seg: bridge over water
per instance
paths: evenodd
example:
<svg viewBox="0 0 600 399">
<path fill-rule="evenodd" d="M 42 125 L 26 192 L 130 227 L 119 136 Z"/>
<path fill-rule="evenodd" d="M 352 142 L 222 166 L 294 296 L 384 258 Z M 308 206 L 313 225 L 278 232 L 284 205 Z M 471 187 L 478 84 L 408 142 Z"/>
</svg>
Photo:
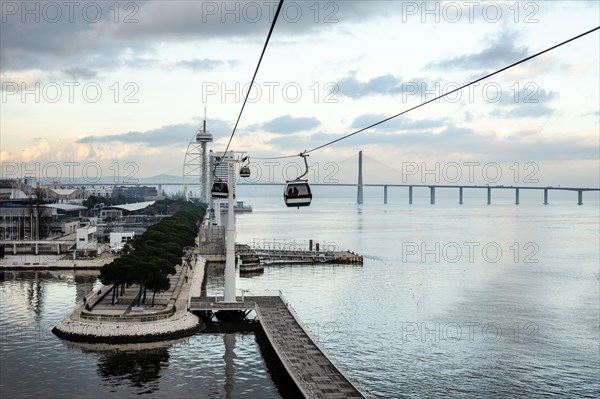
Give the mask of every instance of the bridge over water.
<svg viewBox="0 0 600 399">
<path fill-rule="evenodd" d="M 515 205 L 520 204 L 520 192 L 527 190 L 542 191 L 543 195 L 543 205 L 549 205 L 549 191 L 571 191 L 577 193 L 577 205 L 583 205 L 583 193 L 594 191 L 599 192 L 600 188 L 580 187 L 542 186 L 536 186 L 522 185 L 518 186 L 494 185 L 461 185 L 439 184 L 396 184 L 378 183 L 374 184 L 334 183 L 310 183 L 311 186 L 342 187 L 357 187 L 357 203 L 362 205 L 363 201 L 362 191 L 364 187 L 379 187 L 383 188 L 383 198 L 384 204 L 388 204 L 388 189 L 394 187 L 408 189 L 408 204 L 413 204 L 413 193 L 415 188 L 423 188 L 429 190 L 430 204 L 435 204 L 436 200 L 436 189 L 454 189 L 458 191 L 458 203 L 463 204 L 464 190 L 486 190 L 487 194 L 487 204 L 492 205 L 492 190 L 513 190 L 515 195 Z M 135 186 L 157 186 L 160 193 L 162 190 L 162 186 L 183 186 L 183 183 L 165 182 L 144 182 L 143 184 L 139 183 L 121 183 L 118 185 Z M 237 186 L 284 186 L 286 182 L 255 182 L 249 183 L 239 182 Z M 89 186 L 105 186 L 108 184 L 83 184 Z M 81 186 L 82 184 L 62 184 L 65 186 Z"/>
</svg>

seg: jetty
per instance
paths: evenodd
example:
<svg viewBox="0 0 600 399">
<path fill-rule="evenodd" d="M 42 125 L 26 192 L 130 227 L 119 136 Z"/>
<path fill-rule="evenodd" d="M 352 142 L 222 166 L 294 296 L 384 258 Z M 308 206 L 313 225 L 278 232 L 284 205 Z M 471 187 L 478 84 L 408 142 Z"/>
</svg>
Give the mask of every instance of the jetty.
<svg viewBox="0 0 600 399">
<path fill-rule="evenodd" d="M 255 247 L 245 244 L 236 244 L 236 255 L 243 257 L 254 257 L 260 259 L 261 264 L 316 264 L 320 263 L 341 264 L 362 265 L 364 260 L 362 256 L 350 251 L 340 251 L 328 250 L 324 251 L 300 249 L 295 248 L 289 249 L 281 249 L 261 247 Z"/>
<path fill-rule="evenodd" d="M 197 312 L 242 311 L 246 312 L 255 311 L 261 327 L 282 364 L 305 398 L 364 398 L 365 396 L 335 363 L 303 324 L 289 303 L 280 291 L 279 296 L 251 296 L 237 297 L 235 302 L 225 302 L 222 297 L 190 297 L 190 311 Z"/>
</svg>

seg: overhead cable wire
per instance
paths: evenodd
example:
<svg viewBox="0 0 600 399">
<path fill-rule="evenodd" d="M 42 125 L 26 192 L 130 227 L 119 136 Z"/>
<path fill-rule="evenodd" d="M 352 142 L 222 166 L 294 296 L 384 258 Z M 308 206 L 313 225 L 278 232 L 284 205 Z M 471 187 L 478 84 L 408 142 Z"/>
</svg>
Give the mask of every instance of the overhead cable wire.
<svg viewBox="0 0 600 399">
<path fill-rule="evenodd" d="M 244 99 L 241 109 L 234 127 L 225 150 L 224 155 L 225 157 L 226 155 L 236 131 L 238 125 L 240 120 L 256 77 L 263 58 L 270 39 L 283 4 L 285 0 L 280 0 L 276 11 L 267 37 L 264 45 L 259 59 L 252 78 L 251 82 Z"/>
<path fill-rule="evenodd" d="M 396 118 L 421 107 L 461 90 L 481 81 L 489 78 L 500 73 L 548 52 L 564 45 L 594 32 L 600 29 L 600 26 L 599 26 L 545 49 L 520 60 L 461 86 L 438 96 L 430 100 L 421 103 L 415 106 L 396 114 L 353 132 L 303 152 L 300 155 L 305 155 L 331 145 L 360 133 Z M 259 158 L 253 157 L 253 159 L 279 159 L 297 157 L 298 155 L 289 155 L 287 156 L 283 156 L 267 158 Z"/>
</svg>

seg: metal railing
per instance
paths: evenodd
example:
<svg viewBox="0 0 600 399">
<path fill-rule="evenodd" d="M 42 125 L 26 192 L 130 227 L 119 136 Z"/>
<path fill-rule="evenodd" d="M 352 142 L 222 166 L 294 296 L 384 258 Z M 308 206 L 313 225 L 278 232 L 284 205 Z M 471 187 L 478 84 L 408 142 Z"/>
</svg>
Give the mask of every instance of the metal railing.
<svg viewBox="0 0 600 399">
<path fill-rule="evenodd" d="M 315 344 L 322 353 L 334 366 L 347 381 L 359 392 L 366 398 L 374 397 L 374 395 L 367 390 L 363 385 L 356 382 L 349 378 L 347 374 L 343 371 L 345 370 L 335 356 L 327 351 L 321 343 L 318 338 L 314 336 L 312 332 L 303 322 L 291 304 L 286 299 L 281 290 L 279 290 L 279 295 L 282 301 L 286 306 L 292 316 L 307 335 Z M 368 395 L 364 395 L 366 391 Z"/>
<path fill-rule="evenodd" d="M 181 312 L 176 312 L 174 307 L 169 310 L 159 314 L 145 315 L 136 315 L 132 316 L 128 315 L 111 316 L 105 315 L 94 315 L 83 313 L 79 313 L 79 319 L 87 321 L 110 322 L 129 322 L 133 321 L 140 322 L 148 322 L 161 320 L 170 318 Z"/>
</svg>

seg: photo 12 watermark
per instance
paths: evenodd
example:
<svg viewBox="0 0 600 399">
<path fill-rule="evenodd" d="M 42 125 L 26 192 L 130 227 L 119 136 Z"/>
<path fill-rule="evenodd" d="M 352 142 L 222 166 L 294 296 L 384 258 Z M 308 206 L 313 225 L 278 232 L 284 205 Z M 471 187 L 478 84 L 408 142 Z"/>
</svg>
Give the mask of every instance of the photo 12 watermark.
<svg viewBox="0 0 600 399">
<path fill-rule="evenodd" d="M 293 180 L 302 175 L 306 172 L 305 165 L 300 161 L 266 160 L 251 160 L 247 165 L 250 170 L 250 176 L 239 179 L 240 183 L 278 183 Z M 308 172 L 304 178 L 313 183 L 332 184 L 336 184 L 340 182 L 337 177 L 340 170 L 339 164 L 332 162 L 319 163 L 319 162 L 308 163 Z"/>
<path fill-rule="evenodd" d="M 139 23 L 138 15 L 140 8 L 139 3 L 132 1 L 2 1 L 0 4 L 2 23 L 17 22 L 25 24 L 32 23 L 46 23 L 50 24 L 65 23 L 76 23 L 82 21 L 91 24 L 99 23 L 104 21 L 113 23 L 134 24 Z"/>
<path fill-rule="evenodd" d="M 529 1 L 418 1 L 401 1 L 401 8 L 402 22 L 439 23 L 470 23 L 483 22 L 495 24 L 505 21 L 510 21 L 517 23 L 533 24 L 539 22 L 538 15 L 540 7 L 538 2 Z"/>
<path fill-rule="evenodd" d="M 275 1 L 204 1 L 200 4 L 202 8 L 200 21 L 203 23 L 257 23 L 266 21 L 272 23 L 278 7 L 279 2 Z M 295 24 L 300 23 L 331 24 L 339 22 L 339 18 L 340 3 L 336 1 L 284 1 L 278 18 L 288 23 Z"/>
<path fill-rule="evenodd" d="M 539 263 L 538 254 L 540 250 L 539 244 L 533 241 L 504 244 L 495 241 L 479 242 L 475 241 L 453 242 L 429 242 L 403 241 L 401 245 L 401 258 L 403 263 L 468 264 L 496 264 L 511 263 L 518 264 Z"/>
<path fill-rule="evenodd" d="M 239 82 L 228 83 L 226 82 L 203 82 L 201 86 L 202 102 L 207 103 L 211 101 L 242 103 L 246 97 L 249 103 L 257 103 L 261 101 L 265 101 L 269 103 L 281 102 L 292 103 L 299 103 L 303 98 L 315 103 L 328 104 L 334 104 L 340 102 L 336 96 L 339 90 L 337 83 L 331 82 L 319 83 L 321 82 L 314 82 L 308 85 L 303 84 L 296 82 L 290 81 L 288 82 L 266 82 L 254 83 L 250 90 L 250 83 L 243 84 Z"/>
<path fill-rule="evenodd" d="M 468 183 L 495 184 L 504 179 L 516 184 L 532 184 L 539 183 L 539 175 L 540 167 L 538 163 L 534 162 L 514 162 L 507 164 L 503 164 L 496 162 L 460 161 L 438 162 L 414 162 L 404 161 L 394 167 L 400 170 L 402 183 L 441 184 Z"/>
<path fill-rule="evenodd" d="M 138 84 L 130 81 L 125 83 L 115 82 L 109 84 L 96 82 L 81 83 L 76 81 L 62 82 L 48 82 L 42 83 L 38 82 L 32 83 L 9 81 L 3 81 L 1 84 L 1 103 L 48 103 L 52 104 L 59 103 L 85 103 L 94 104 L 100 102 L 103 98 L 114 103 L 133 104 L 139 103 L 139 94 L 140 88 Z"/>
<path fill-rule="evenodd" d="M 400 344 L 415 343 L 437 343 L 441 342 L 452 343 L 493 343 L 502 340 L 508 340 L 518 344 L 536 342 L 539 331 L 539 325 L 534 322 L 515 322 L 511 324 L 492 322 L 484 322 L 468 321 L 458 322 L 454 321 L 444 322 L 429 322 L 401 321 L 398 333 L 391 342 Z"/>
<path fill-rule="evenodd" d="M 64 161 L 62 162 L 2 162 L 1 167 L 1 177 L 4 179 L 21 179 L 30 181 L 33 183 L 51 184 L 56 182 L 66 184 L 138 184 L 137 175 L 140 169 L 139 164 L 135 162 L 127 162 L 121 163 L 116 161 L 109 165 L 103 166 L 96 162 L 91 161 L 87 162 Z"/>
<path fill-rule="evenodd" d="M 482 100 L 487 103 L 495 104 L 499 103 L 506 104 L 539 104 L 544 92 L 536 82 L 514 82 L 509 86 L 493 81 L 488 81 L 484 83 L 477 82 L 461 89 L 460 88 L 469 82 L 409 82 L 403 82 L 395 89 L 400 92 L 400 97 L 403 103 L 405 103 L 412 99 L 418 99 L 421 103 L 435 99 L 435 103 L 445 102 L 453 104 L 460 102 L 474 103 Z"/>
</svg>

